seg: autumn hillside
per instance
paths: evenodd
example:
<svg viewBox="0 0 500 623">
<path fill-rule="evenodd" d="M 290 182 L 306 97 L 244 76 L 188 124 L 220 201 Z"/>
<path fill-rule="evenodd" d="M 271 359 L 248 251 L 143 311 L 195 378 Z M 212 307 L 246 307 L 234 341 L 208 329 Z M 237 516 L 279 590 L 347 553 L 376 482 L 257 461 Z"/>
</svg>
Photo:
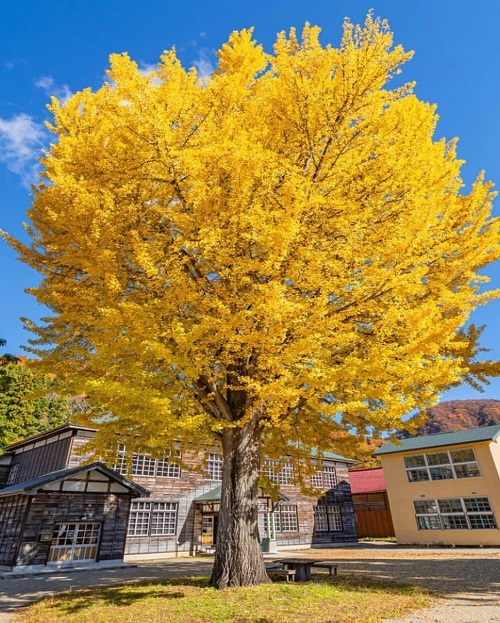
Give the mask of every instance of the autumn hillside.
<svg viewBox="0 0 500 623">
<path fill-rule="evenodd" d="M 472 399 L 470 400 L 459 400 L 445 401 L 427 410 L 428 419 L 426 423 L 419 428 L 414 434 L 419 435 L 427 435 L 436 433 L 470 429 L 478 427 L 492 425 L 500 423 L 500 400 L 488 399 Z M 410 436 L 404 431 L 400 436 L 403 438 Z"/>
</svg>

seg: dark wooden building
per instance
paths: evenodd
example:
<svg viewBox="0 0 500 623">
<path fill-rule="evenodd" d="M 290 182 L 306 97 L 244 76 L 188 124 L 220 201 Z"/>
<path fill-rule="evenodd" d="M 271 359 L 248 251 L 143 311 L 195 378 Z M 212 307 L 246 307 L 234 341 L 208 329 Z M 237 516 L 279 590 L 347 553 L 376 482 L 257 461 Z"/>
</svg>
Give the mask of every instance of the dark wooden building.
<svg viewBox="0 0 500 623">
<path fill-rule="evenodd" d="M 61 565 L 73 563 L 123 560 L 130 505 L 132 498 L 147 495 L 147 491 L 108 468 L 99 461 L 88 465 L 54 471 L 18 484 L 11 484 L 0 490 L 0 568 L 10 570 L 16 567 L 29 567 L 48 564 Z"/>
<path fill-rule="evenodd" d="M 128 559 L 162 557 L 170 555 L 187 555 L 203 551 L 212 551 L 216 539 L 220 500 L 220 485 L 222 477 L 222 459 L 216 450 L 208 448 L 204 451 L 178 450 L 175 457 L 154 458 L 146 452 L 129 454 L 125 446 L 120 446 L 114 471 L 108 470 L 108 476 L 115 475 L 124 487 L 130 478 L 137 488 L 123 494 L 123 504 L 114 490 L 117 517 L 115 529 L 119 535 L 117 543 L 122 539 L 125 519 L 127 533 L 124 552 Z M 349 483 L 348 467 L 355 462 L 335 454 L 325 453 L 317 463 L 318 470 L 308 483 L 319 493 L 315 495 L 304 495 L 296 484 L 293 465 L 285 459 L 278 461 L 265 460 L 262 469 L 263 475 L 280 488 L 279 496 L 274 503 L 262 490 L 259 500 L 259 527 L 263 544 L 281 548 L 331 544 L 357 540 L 356 525 Z M 14 504 L 22 505 L 21 498 L 14 503 L 13 485 L 18 487 L 16 495 L 27 498 L 31 480 L 63 470 L 78 468 L 85 458 L 82 449 L 96 430 L 68 424 L 55 430 L 9 446 L 0 461 L 0 499 L 9 498 L 9 509 L 0 514 L 0 523 L 17 523 L 18 519 L 11 519 Z M 54 540 L 65 523 L 75 524 L 77 516 L 85 524 L 86 516 L 82 509 L 87 495 L 100 519 L 86 523 L 104 522 L 106 502 L 96 500 L 97 491 L 73 490 L 67 518 L 57 513 L 57 531 L 51 533 Z M 28 547 L 18 546 L 17 564 L 41 564 L 43 550 L 48 562 L 51 558 L 40 545 L 34 555 Z M 48 542 L 49 529 L 44 526 L 36 535 L 30 532 L 30 538 Z M 99 535 L 100 542 L 104 543 L 111 538 L 102 523 Z M 112 553 L 103 549 L 98 558 L 114 555 L 120 549 L 116 543 Z M 64 508 L 64 501 L 51 500 L 52 508 Z M 74 481 L 73 474 L 63 488 L 82 486 L 69 483 Z M 0 539 L 16 539 L 16 536 L 3 537 L 0 525 Z M 11 546 L 0 544 L 0 550 L 8 551 Z M 125 497 L 130 505 L 129 512 Z"/>
<path fill-rule="evenodd" d="M 374 538 L 381 537 L 393 537 L 395 533 L 386 489 L 386 485 L 382 468 L 375 468 L 362 470 L 353 470 L 349 472 L 352 496 L 357 525 L 358 538 L 370 537 Z"/>
</svg>

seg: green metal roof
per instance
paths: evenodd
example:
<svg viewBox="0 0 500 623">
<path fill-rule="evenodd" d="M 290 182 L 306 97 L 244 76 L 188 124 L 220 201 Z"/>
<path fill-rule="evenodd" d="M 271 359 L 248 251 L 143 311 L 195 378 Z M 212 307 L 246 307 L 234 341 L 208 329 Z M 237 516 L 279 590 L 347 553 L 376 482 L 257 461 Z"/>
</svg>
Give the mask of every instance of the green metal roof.
<svg viewBox="0 0 500 623">
<path fill-rule="evenodd" d="M 441 433 L 431 435 L 414 437 L 400 440 L 397 442 L 391 442 L 380 448 L 373 454 L 376 456 L 411 451 L 428 449 L 446 446 L 459 445 L 481 442 L 494 441 L 500 437 L 500 424 L 461 431 Z"/>
<path fill-rule="evenodd" d="M 221 500 L 221 491 L 222 487 L 221 485 L 200 496 L 195 498 L 195 502 L 216 502 Z"/>
<path fill-rule="evenodd" d="M 322 452 L 317 450 L 313 448 L 311 451 L 311 456 L 314 457 L 318 456 L 318 454 L 325 459 L 348 463 L 357 463 L 357 461 L 353 459 L 347 458 L 341 455 L 333 453 L 326 451 Z"/>
<path fill-rule="evenodd" d="M 221 498 L 221 493 L 222 487 L 220 484 L 219 486 L 202 495 L 194 499 L 195 503 L 202 502 L 220 502 Z M 287 502 L 291 500 L 284 494 L 280 492 L 278 495 L 278 500 Z M 259 497 L 263 497 L 267 494 L 264 494 L 262 489 L 259 489 L 260 492 Z"/>
</svg>

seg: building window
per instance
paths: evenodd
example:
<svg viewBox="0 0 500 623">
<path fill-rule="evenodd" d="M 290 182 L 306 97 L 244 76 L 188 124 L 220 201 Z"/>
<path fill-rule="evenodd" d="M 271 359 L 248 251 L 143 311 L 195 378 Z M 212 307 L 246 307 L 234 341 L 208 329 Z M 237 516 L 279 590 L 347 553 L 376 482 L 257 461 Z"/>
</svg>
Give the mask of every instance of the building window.
<svg viewBox="0 0 500 623">
<path fill-rule="evenodd" d="M 288 462 L 283 462 L 266 459 L 262 468 L 262 473 L 269 478 L 270 481 L 276 482 L 281 485 L 293 485 L 295 481 L 294 470 L 293 465 Z"/>
<path fill-rule="evenodd" d="M 16 481 L 17 475 L 19 468 L 19 464 L 14 464 L 10 469 L 10 470 L 7 481 L 7 486 L 15 483 Z"/>
<path fill-rule="evenodd" d="M 138 476 L 155 477 L 155 466 L 156 460 L 151 458 L 149 454 L 135 454 L 135 452 L 132 456 L 132 476 Z"/>
<path fill-rule="evenodd" d="M 468 448 L 458 450 L 444 451 L 415 455 L 406 456 L 404 459 L 405 466 L 409 482 L 416 482 L 477 477 L 481 476 L 478 464 L 473 449 Z"/>
<path fill-rule="evenodd" d="M 298 525 L 297 506 L 288 504 L 279 504 L 277 508 L 273 512 L 275 522 L 276 532 L 298 532 Z"/>
<path fill-rule="evenodd" d="M 209 476 L 210 480 L 221 481 L 222 479 L 223 460 L 221 456 L 215 453 L 212 453 L 208 455 L 206 470 Z"/>
<path fill-rule="evenodd" d="M 128 531 L 128 536 L 148 536 L 149 532 L 151 508 L 151 502 L 132 502 L 129 518 Z"/>
<path fill-rule="evenodd" d="M 148 501 L 148 502 L 139 501 L 134 503 L 132 501 L 127 536 L 171 536 L 176 534 L 177 510 L 177 503 Z"/>
<path fill-rule="evenodd" d="M 321 471 L 316 472 L 311 478 L 311 486 L 318 489 L 327 490 L 334 488 L 337 484 L 336 470 L 334 466 L 323 466 Z"/>
<path fill-rule="evenodd" d="M 171 478 L 180 478 L 181 472 L 180 465 L 176 463 L 172 463 L 169 457 L 156 461 L 156 476 L 160 477 Z M 181 459 L 181 453 L 177 449 L 176 454 L 177 459 Z"/>
<path fill-rule="evenodd" d="M 422 530 L 449 530 L 458 529 L 462 530 L 489 529 L 496 529 L 497 525 L 489 499 L 485 496 L 475 498 L 456 498 L 414 501 L 415 512 L 418 528 Z"/>
<path fill-rule="evenodd" d="M 180 466 L 176 463 L 172 463 L 170 457 L 170 453 L 166 454 L 165 458 L 161 459 L 153 459 L 150 454 L 140 454 L 134 453 L 132 457 L 131 472 L 132 476 L 153 477 L 180 478 L 181 473 Z M 115 470 L 124 475 L 128 474 L 127 463 L 126 450 L 124 446 L 120 446 L 118 454 L 118 460 L 115 466 Z M 179 450 L 176 450 L 176 458 L 181 460 L 181 454 Z"/>
<path fill-rule="evenodd" d="M 314 532 L 327 532 L 342 531 L 343 527 L 339 505 L 319 505 L 314 507 Z"/>
</svg>

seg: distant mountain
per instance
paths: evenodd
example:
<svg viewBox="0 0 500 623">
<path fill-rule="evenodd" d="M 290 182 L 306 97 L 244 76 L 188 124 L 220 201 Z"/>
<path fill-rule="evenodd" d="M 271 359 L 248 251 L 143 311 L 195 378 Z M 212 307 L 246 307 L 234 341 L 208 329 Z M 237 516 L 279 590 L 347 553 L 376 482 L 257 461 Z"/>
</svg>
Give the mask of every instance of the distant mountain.
<svg viewBox="0 0 500 623">
<path fill-rule="evenodd" d="M 500 424 L 500 400 L 488 399 L 472 399 L 470 400 L 457 400 L 445 401 L 427 410 L 425 413 L 428 417 L 427 421 L 421 426 L 411 435 L 428 435 L 443 432 L 449 432 L 469 429 L 497 424 Z M 400 438 L 406 438 L 410 436 L 407 431 L 401 431 Z"/>
</svg>

